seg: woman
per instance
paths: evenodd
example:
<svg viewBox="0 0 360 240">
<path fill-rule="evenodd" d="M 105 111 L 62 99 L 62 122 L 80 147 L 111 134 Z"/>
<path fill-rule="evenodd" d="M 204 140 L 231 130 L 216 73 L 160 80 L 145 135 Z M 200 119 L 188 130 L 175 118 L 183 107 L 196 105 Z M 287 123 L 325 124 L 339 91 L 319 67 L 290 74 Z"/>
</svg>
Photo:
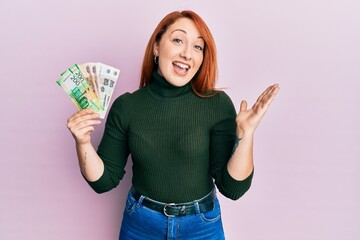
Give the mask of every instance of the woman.
<svg viewBox="0 0 360 240">
<path fill-rule="evenodd" d="M 249 189 L 253 175 L 253 136 L 255 130 L 278 90 L 278 85 L 271 86 L 263 92 L 251 109 L 247 109 L 246 101 L 241 102 L 240 111 L 238 116 L 230 99 L 225 93 L 214 89 L 217 72 L 216 52 L 214 40 L 204 21 L 193 11 L 171 12 L 160 22 L 152 35 L 146 48 L 142 70 L 140 89 L 131 94 L 126 93 L 116 99 L 111 108 L 106 122 L 105 133 L 96 152 L 89 140 L 95 125 L 100 124 L 99 116 L 89 109 L 82 110 L 72 115 L 68 120 L 68 127 L 75 139 L 78 158 L 82 174 L 91 187 L 98 193 L 108 191 L 116 186 L 125 174 L 124 168 L 130 153 L 133 161 L 132 187 L 129 192 L 124 212 L 122 226 L 120 232 L 120 239 L 224 239 L 219 203 L 216 194 L 214 184 L 223 195 L 234 200 L 239 198 Z"/>
</svg>

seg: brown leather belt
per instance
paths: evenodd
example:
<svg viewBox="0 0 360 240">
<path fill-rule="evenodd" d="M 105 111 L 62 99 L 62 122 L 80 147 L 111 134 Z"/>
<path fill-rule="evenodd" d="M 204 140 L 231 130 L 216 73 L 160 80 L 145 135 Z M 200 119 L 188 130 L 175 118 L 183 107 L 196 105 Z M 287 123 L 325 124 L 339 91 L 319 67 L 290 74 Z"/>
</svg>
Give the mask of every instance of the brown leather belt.
<svg viewBox="0 0 360 240">
<path fill-rule="evenodd" d="M 158 202 L 146 197 L 144 197 L 142 201 L 142 205 L 146 207 L 161 213 L 169 217 L 179 216 L 183 216 L 197 213 L 196 201 L 198 203 L 199 211 L 197 212 L 202 213 L 207 212 L 215 209 L 215 205 L 214 201 L 216 197 L 216 192 L 213 188 L 212 192 L 205 196 L 205 197 L 193 202 L 181 203 L 164 203 Z M 137 202 L 141 198 L 141 194 L 139 193 L 132 187 L 130 191 Z"/>
</svg>

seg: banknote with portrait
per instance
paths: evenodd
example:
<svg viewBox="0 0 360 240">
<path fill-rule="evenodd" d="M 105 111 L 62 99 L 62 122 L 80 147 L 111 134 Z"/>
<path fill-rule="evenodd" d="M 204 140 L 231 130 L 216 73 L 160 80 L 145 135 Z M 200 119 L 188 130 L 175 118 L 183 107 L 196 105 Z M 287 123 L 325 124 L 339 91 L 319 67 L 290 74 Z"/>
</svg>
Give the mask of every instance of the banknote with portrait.
<svg viewBox="0 0 360 240">
<path fill-rule="evenodd" d="M 56 82 L 65 92 L 77 108 L 79 109 L 91 108 L 100 115 L 100 118 L 104 118 L 108 110 L 109 106 L 120 72 L 120 70 L 114 67 L 101 63 L 87 62 L 89 63 L 76 64 L 69 68 L 60 75 L 60 77 Z"/>
</svg>

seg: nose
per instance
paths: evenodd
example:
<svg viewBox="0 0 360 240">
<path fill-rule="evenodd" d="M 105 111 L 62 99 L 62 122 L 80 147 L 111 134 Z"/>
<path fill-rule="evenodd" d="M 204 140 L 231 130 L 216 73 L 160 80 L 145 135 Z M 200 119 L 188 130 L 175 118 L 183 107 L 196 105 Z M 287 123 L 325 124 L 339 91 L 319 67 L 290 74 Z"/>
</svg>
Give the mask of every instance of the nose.
<svg viewBox="0 0 360 240">
<path fill-rule="evenodd" d="M 187 45 L 185 46 L 184 47 L 180 55 L 182 57 L 186 59 L 187 60 L 191 60 L 192 58 L 192 56 L 191 47 Z"/>
</svg>

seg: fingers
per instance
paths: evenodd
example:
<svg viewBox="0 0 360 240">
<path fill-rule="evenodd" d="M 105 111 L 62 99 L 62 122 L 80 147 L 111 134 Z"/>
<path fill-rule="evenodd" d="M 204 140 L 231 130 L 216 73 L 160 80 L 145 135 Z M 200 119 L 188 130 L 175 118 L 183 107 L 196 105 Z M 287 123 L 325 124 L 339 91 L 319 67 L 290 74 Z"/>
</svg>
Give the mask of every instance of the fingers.
<svg viewBox="0 0 360 240">
<path fill-rule="evenodd" d="M 79 130 L 78 133 L 80 135 L 84 135 L 95 131 L 94 127 L 92 126 L 88 126 L 86 127 L 85 127 Z"/>
<path fill-rule="evenodd" d="M 276 85 L 273 85 L 271 91 L 265 96 L 264 101 L 264 107 L 267 108 L 268 108 L 271 103 L 275 97 L 277 93 L 279 90 L 280 89 L 278 84 L 274 84 Z"/>
<path fill-rule="evenodd" d="M 88 109 L 83 109 L 78 111 L 71 116 L 69 117 L 67 121 L 69 122 L 74 120 L 76 118 L 89 114 L 95 114 L 96 112 L 92 109 L 86 108 Z"/>
<path fill-rule="evenodd" d="M 247 101 L 246 100 L 242 100 L 240 106 L 240 112 L 242 112 L 247 110 Z"/>
<path fill-rule="evenodd" d="M 263 97 L 262 101 L 264 106 L 266 106 L 270 105 L 271 102 L 274 98 L 276 94 L 279 90 L 279 85 L 277 84 L 273 84 L 275 85 L 272 85 L 268 91 Z"/>
<path fill-rule="evenodd" d="M 99 114 L 97 114 L 94 110 L 90 109 L 84 109 L 75 113 L 71 116 L 69 118 L 67 121 L 67 126 L 77 142 L 85 142 L 89 141 L 90 133 L 94 131 L 94 125 L 98 125 L 102 122 L 97 118 L 99 118 Z"/>
<path fill-rule="evenodd" d="M 270 86 L 258 97 L 257 102 L 260 102 L 269 91 L 271 91 L 272 86 Z"/>
<path fill-rule="evenodd" d="M 89 126 L 92 126 L 100 124 L 102 122 L 99 120 L 86 120 L 82 121 L 73 126 L 73 128 L 76 128 L 78 130 L 83 130 L 81 129 L 85 128 Z"/>
<path fill-rule="evenodd" d="M 266 110 L 274 98 L 276 94 L 279 90 L 279 84 L 275 84 L 273 85 L 268 87 L 258 98 L 256 102 L 253 107 L 254 111 L 258 112 L 260 110 Z"/>
<path fill-rule="evenodd" d="M 87 125 L 94 123 L 95 122 L 87 122 L 85 121 L 92 120 L 99 118 L 99 114 L 97 114 L 94 110 L 90 109 L 84 109 L 77 112 L 71 116 L 69 118 L 67 121 L 67 126 L 69 129 L 78 124 L 81 123 L 82 126 Z"/>
</svg>

